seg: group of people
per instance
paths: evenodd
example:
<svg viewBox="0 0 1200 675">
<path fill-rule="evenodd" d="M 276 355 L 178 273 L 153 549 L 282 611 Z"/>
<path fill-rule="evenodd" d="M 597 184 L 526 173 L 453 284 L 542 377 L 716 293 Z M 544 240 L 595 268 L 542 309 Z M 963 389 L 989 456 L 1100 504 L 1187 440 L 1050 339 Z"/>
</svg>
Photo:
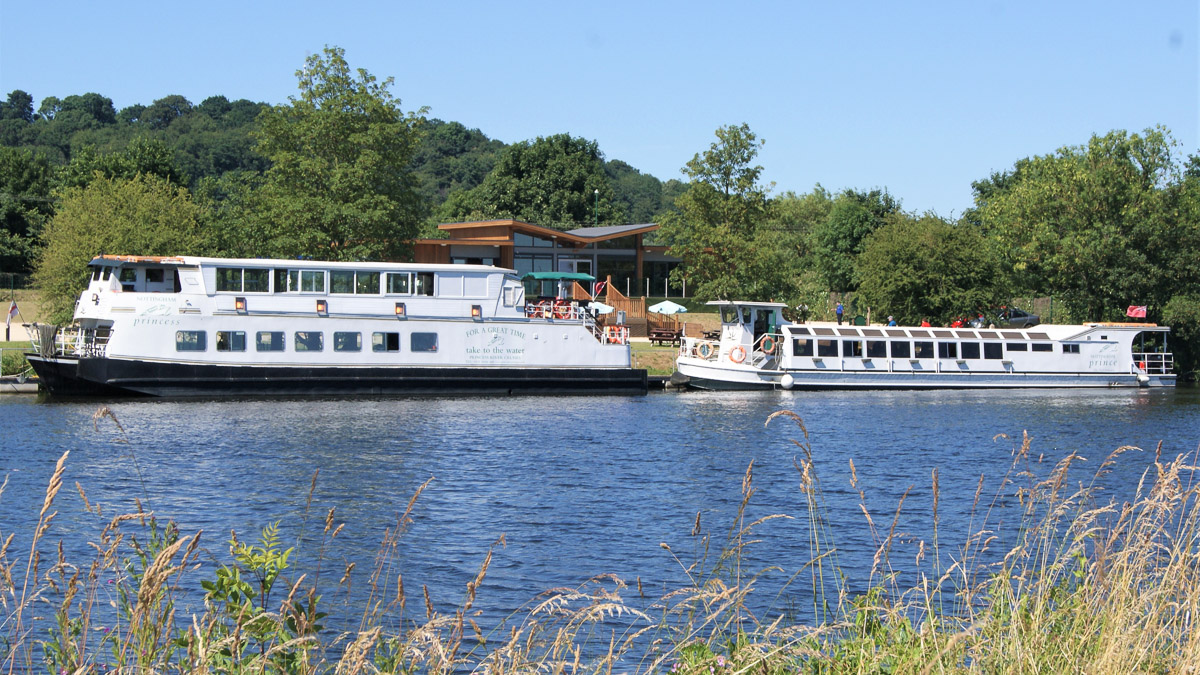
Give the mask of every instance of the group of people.
<svg viewBox="0 0 1200 675">
<path fill-rule="evenodd" d="M 844 314 L 844 305 L 839 301 L 836 305 L 835 310 L 838 325 L 842 325 Z M 898 326 L 898 324 L 892 315 L 887 316 L 887 326 Z M 930 327 L 931 325 L 928 318 L 923 318 L 920 324 L 923 327 Z M 957 326 L 951 326 L 954 327 L 958 327 L 962 325 L 961 320 Z"/>
</svg>

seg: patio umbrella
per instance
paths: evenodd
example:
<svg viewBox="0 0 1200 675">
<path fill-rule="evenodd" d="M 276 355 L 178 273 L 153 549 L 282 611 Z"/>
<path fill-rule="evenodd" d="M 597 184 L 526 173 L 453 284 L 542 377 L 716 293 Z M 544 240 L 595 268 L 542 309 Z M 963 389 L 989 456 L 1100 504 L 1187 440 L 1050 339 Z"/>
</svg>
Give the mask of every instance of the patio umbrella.
<svg viewBox="0 0 1200 675">
<path fill-rule="evenodd" d="M 665 301 L 661 302 L 649 307 L 648 311 L 655 313 L 667 315 L 668 314 L 687 313 L 687 308 L 679 304 L 666 299 Z"/>
<path fill-rule="evenodd" d="M 607 314 L 614 311 L 614 307 L 608 305 L 602 302 L 596 301 L 590 301 L 587 307 L 598 314 Z"/>
</svg>

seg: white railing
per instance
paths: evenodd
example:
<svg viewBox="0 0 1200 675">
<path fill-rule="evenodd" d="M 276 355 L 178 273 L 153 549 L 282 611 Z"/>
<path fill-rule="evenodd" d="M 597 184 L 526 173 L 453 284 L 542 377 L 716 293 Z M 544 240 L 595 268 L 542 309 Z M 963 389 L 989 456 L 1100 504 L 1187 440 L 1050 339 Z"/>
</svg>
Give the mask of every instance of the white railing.
<svg viewBox="0 0 1200 675">
<path fill-rule="evenodd" d="M 76 326 L 69 326 L 60 328 L 53 334 L 53 345 L 43 345 L 45 325 L 33 324 L 34 329 L 30 333 L 30 339 L 34 350 L 40 354 L 48 356 L 102 357 L 106 355 L 107 345 L 112 333 L 106 331 L 101 333 L 93 329 L 87 329 Z"/>
<path fill-rule="evenodd" d="M 720 350 L 720 346 L 719 341 L 701 338 L 685 337 L 681 341 L 679 355 L 684 357 L 697 358 L 709 361 L 715 361 L 718 357 Z"/>
<path fill-rule="evenodd" d="M 1132 353 L 1134 363 L 1134 367 L 1140 369 L 1148 374 L 1157 374 L 1162 375 L 1171 373 L 1173 369 L 1173 354 L 1157 352 L 1141 353 Z"/>
<path fill-rule="evenodd" d="M 600 326 L 593 315 L 581 306 L 561 301 L 544 301 L 525 305 L 524 310 L 526 318 L 556 321 L 581 321 L 585 327 L 590 331 L 595 339 L 603 344 L 620 344 L 624 345 L 629 343 L 629 330 L 627 326 Z"/>
</svg>

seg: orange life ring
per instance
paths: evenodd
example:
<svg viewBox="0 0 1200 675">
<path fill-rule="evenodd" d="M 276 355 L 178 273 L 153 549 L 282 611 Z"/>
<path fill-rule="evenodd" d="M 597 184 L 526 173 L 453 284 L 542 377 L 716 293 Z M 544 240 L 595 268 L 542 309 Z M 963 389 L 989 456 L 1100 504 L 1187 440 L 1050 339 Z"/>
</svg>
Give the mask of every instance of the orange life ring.
<svg viewBox="0 0 1200 675">
<path fill-rule="evenodd" d="M 541 307 L 540 317 L 543 318 L 548 319 L 552 317 L 553 313 L 552 306 L 544 304 Z"/>
<path fill-rule="evenodd" d="M 1146 365 L 1145 361 L 1138 361 L 1138 366 L 1141 370 L 1145 371 L 1146 369 Z"/>
<path fill-rule="evenodd" d="M 776 348 L 776 343 L 774 339 L 768 336 L 764 338 L 761 342 L 761 346 L 762 350 L 765 354 L 773 354 Z"/>
<path fill-rule="evenodd" d="M 746 350 L 741 346 L 736 346 L 729 352 L 729 359 L 733 362 L 739 364 L 743 362 L 746 356 Z"/>
<path fill-rule="evenodd" d="M 564 304 L 555 305 L 554 312 L 555 318 L 562 319 L 567 319 L 571 317 L 571 306 Z"/>
</svg>

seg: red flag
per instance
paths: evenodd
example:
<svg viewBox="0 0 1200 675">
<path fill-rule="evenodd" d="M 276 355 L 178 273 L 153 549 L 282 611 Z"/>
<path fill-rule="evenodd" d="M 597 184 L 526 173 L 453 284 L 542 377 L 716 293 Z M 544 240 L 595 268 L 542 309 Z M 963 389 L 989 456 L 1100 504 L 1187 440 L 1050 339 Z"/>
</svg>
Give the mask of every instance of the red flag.
<svg viewBox="0 0 1200 675">
<path fill-rule="evenodd" d="M 593 297 L 597 297 L 604 289 L 606 285 L 606 281 L 598 281 L 593 284 Z"/>
<path fill-rule="evenodd" d="M 1147 313 L 1147 306 L 1129 306 L 1126 313 L 1128 317 L 1139 318 L 1145 318 Z"/>
<path fill-rule="evenodd" d="M 17 315 L 19 311 L 17 305 L 14 300 L 12 300 L 6 318 L 6 328 L 10 325 L 12 318 Z"/>
</svg>

